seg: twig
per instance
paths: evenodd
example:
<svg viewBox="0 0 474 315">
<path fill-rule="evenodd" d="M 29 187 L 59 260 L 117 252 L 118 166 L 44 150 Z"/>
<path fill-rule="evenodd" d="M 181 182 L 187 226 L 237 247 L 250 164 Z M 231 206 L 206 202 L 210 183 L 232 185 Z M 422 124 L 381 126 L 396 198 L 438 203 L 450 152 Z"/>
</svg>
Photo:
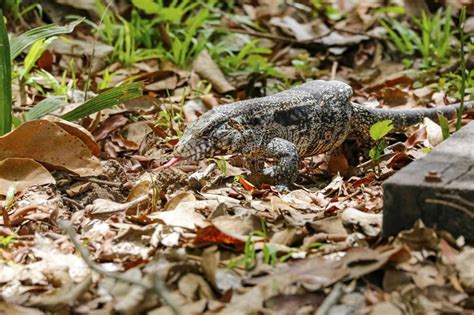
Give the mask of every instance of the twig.
<svg viewBox="0 0 474 315">
<path fill-rule="evenodd" d="M 35 210 L 39 210 L 43 212 L 48 212 L 49 210 L 47 207 L 39 205 L 29 205 L 24 207 L 23 207 L 16 210 L 15 211 L 10 217 L 10 221 L 12 225 L 17 225 L 21 223 L 23 219 L 23 217 L 27 215 L 27 213 L 28 213 Z"/>
<path fill-rule="evenodd" d="M 334 286 L 332 290 L 319 307 L 315 314 L 316 315 L 325 315 L 329 313 L 330 308 L 336 304 L 339 300 L 343 293 L 343 287 L 342 283 L 338 282 Z"/>
<path fill-rule="evenodd" d="M 458 201 L 463 204 L 469 207 L 470 207 L 474 208 L 474 202 L 469 201 L 465 199 L 458 195 L 448 194 L 444 194 L 438 193 L 437 196 Z"/>
<path fill-rule="evenodd" d="M 154 291 L 163 301 L 168 306 L 169 306 L 174 315 L 178 315 L 182 314 L 180 310 L 177 306 L 171 299 L 168 291 L 158 275 L 152 275 L 152 284 L 142 281 L 129 278 L 120 273 L 112 272 L 104 269 L 91 260 L 89 250 L 83 246 L 77 239 L 77 234 L 70 223 L 64 220 L 59 220 L 58 225 L 63 228 L 68 235 L 71 241 L 80 254 L 83 259 L 90 269 L 100 274 L 111 277 L 117 280 L 139 286 L 148 291 Z"/>
<path fill-rule="evenodd" d="M 453 208 L 460 211 L 466 215 L 471 218 L 474 218 L 474 214 L 468 209 L 455 203 L 444 200 L 439 199 L 435 199 L 427 198 L 429 199 L 425 199 L 425 201 L 426 203 L 437 204 L 443 205 L 448 207 Z"/>
<path fill-rule="evenodd" d="M 84 177 L 80 177 L 72 176 L 72 178 L 78 181 L 89 182 L 95 183 L 103 185 L 121 188 L 124 185 L 121 183 L 119 183 L 111 181 L 102 180 L 94 178 L 88 177 L 90 178 Z"/>
<path fill-rule="evenodd" d="M 9 217 L 8 214 L 7 210 L 4 206 L 0 205 L 0 210 L 2 214 L 3 220 L 3 225 L 9 227 L 9 229 L 12 225 Z"/>
<path fill-rule="evenodd" d="M 249 35 L 255 37 L 264 38 L 282 42 L 285 42 L 291 44 L 298 44 L 303 43 L 288 37 L 278 35 L 270 34 L 242 29 L 226 28 L 227 31 L 237 33 Z"/>
<path fill-rule="evenodd" d="M 91 80 L 92 71 L 92 67 L 93 61 L 95 57 L 96 49 L 97 37 L 96 37 L 93 43 L 92 51 L 89 62 L 87 72 L 87 78 L 85 86 L 84 97 L 84 101 L 87 101 L 87 97 Z M 102 24 L 103 20 L 109 9 L 113 1 L 111 0 L 107 3 L 107 5 L 102 15 L 98 25 L 98 29 Z"/>
</svg>

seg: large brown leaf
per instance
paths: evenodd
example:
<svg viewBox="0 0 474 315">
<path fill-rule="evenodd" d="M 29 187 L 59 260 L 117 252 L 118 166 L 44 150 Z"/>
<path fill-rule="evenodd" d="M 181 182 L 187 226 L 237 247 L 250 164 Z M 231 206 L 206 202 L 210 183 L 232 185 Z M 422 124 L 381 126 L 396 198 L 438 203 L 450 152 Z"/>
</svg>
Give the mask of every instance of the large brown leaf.
<svg viewBox="0 0 474 315">
<path fill-rule="evenodd" d="M 31 186 L 55 183 L 54 179 L 46 168 L 45 168 L 39 163 L 34 160 L 25 158 L 8 158 L 0 161 L 0 195 L 6 195 L 8 190 L 11 186 L 15 186 L 15 191 L 21 191 Z"/>
<path fill-rule="evenodd" d="M 93 176 L 101 173 L 101 166 L 99 161 L 91 152 L 81 139 L 72 135 L 54 123 L 44 120 L 37 120 L 24 123 L 19 127 L 11 132 L 0 138 L 0 160 L 8 158 L 27 158 L 36 160 L 38 162 L 45 163 L 49 168 L 67 170 L 82 176 Z"/>
</svg>

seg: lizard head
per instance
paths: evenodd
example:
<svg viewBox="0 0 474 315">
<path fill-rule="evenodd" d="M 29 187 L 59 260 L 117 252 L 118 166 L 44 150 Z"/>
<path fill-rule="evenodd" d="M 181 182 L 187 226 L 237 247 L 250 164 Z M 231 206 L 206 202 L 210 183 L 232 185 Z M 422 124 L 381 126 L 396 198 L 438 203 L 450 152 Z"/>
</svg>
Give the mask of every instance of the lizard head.
<svg viewBox="0 0 474 315">
<path fill-rule="evenodd" d="M 228 115 L 216 110 L 211 110 L 201 116 L 187 127 L 174 150 L 174 156 L 181 160 L 195 161 L 216 155 L 226 154 L 230 154 L 234 152 L 233 146 L 241 139 L 240 134 L 229 120 Z"/>
</svg>

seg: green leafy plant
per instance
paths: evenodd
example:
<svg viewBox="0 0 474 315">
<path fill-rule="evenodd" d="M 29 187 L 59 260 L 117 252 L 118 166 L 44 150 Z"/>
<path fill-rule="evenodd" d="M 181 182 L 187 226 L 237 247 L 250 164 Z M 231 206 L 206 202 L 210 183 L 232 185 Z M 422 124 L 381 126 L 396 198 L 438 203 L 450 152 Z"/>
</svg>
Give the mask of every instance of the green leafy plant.
<svg viewBox="0 0 474 315">
<path fill-rule="evenodd" d="M 176 112 L 173 106 L 170 106 L 170 108 L 168 111 L 166 108 L 159 112 L 158 118 L 155 122 L 155 125 L 161 127 L 168 128 L 175 131 L 178 137 L 180 137 L 184 128 L 183 118 L 184 116 L 183 110 L 185 99 L 186 93 L 183 93 L 180 104 L 179 108 L 179 112 Z M 174 125 L 178 125 L 177 129 Z M 170 104 L 172 103 L 170 99 Z"/>
<path fill-rule="evenodd" d="M 433 17 L 429 16 L 424 12 L 422 12 L 421 18 L 412 18 L 412 22 L 419 28 L 418 32 L 393 18 L 388 18 L 387 21 L 380 20 L 380 24 L 386 29 L 390 43 L 400 52 L 405 55 L 411 56 L 418 52 L 422 58 L 421 68 L 437 67 L 448 62 L 452 52 L 452 46 L 453 32 L 451 27 L 452 19 L 451 9 L 449 5 L 445 11 L 439 10 Z"/>
<path fill-rule="evenodd" d="M 12 115 L 11 79 L 11 64 L 14 58 L 17 56 L 25 49 L 32 46 L 25 59 L 23 71 L 19 74 L 22 79 L 30 72 L 34 64 L 46 47 L 50 39 L 45 39 L 58 34 L 71 32 L 80 21 L 75 21 L 64 27 L 60 27 L 53 25 L 49 25 L 37 28 L 24 33 L 16 38 L 9 40 L 4 22 L 3 16 L 0 11 L 0 46 L 2 52 L 0 55 L 0 89 L 3 91 L 0 94 L 0 108 L 1 112 L 0 123 L 0 136 L 10 131 L 14 120 L 17 126 L 22 121 Z M 132 99 L 141 95 L 141 83 L 130 83 L 110 89 L 87 101 L 79 106 L 75 109 L 63 115 L 62 118 L 68 120 L 73 120 L 81 118 L 101 110 Z M 23 120 L 26 121 L 39 118 L 57 109 L 65 104 L 62 100 L 55 98 L 47 98 L 32 109 L 23 116 Z"/>
<path fill-rule="evenodd" d="M 178 66 L 185 67 L 193 60 L 196 55 L 204 49 L 207 41 L 207 37 L 204 33 L 198 34 L 199 30 L 210 17 L 210 13 L 207 9 L 203 9 L 195 15 L 187 19 L 183 30 L 171 34 L 171 50 L 166 53 L 167 58 Z"/>
<path fill-rule="evenodd" d="M 95 97 L 87 101 L 79 106 L 73 110 L 61 116 L 62 119 L 73 121 L 82 118 L 94 113 L 113 106 L 130 100 L 135 98 L 141 96 L 142 94 L 140 89 L 142 85 L 141 83 L 129 83 L 121 86 L 115 87 L 101 93 Z"/>
<path fill-rule="evenodd" d="M 243 266 L 246 270 L 250 270 L 255 264 L 256 260 L 255 241 L 253 240 L 251 235 L 249 235 L 246 241 L 244 248 L 244 253 L 242 257 L 236 258 L 231 259 L 227 265 L 227 268 L 233 269 L 237 267 Z"/>
<path fill-rule="evenodd" d="M 0 135 L 3 135 L 11 130 L 12 121 L 11 117 L 12 107 L 11 72 L 11 61 L 9 52 L 10 50 L 10 46 L 8 36 L 2 10 L 0 10 L 0 117 Z"/>
<path fill-rule="evenodd" d="M 461 48 L 460 46 L 461 64 L 460 66 L 461 70 L 461 74 L 460 101 L 461 101 L 459 109 L 457 111 L 457 117 L 456 130 L 459 130 L 461 128 L 462 116 L 464 109 L 464 100 L 466 85 L 466 72 L 465 65 L 464 46 L 465 42 L 464 33 L 464 29 L 466 18 L 466 8 L 467 7 L 463 6 L 460 16 L 460 23 L 459 27 L 460 31 L 460 36 Z"/>
<path fill-rule="evenodd" d="M 275 266 L 278 261 L 279 261 L 277 255 L 278 250 L 277 249 L 275 246 L 272 246 L 272 243 L 265 243 L 263 247 L 263 262 L 266 264 L 273 266 Z"/>
<path fill-rule="evenodd" d="M 1 3 L 0 8 L 3 6 L 6 12 L 9 12 L 15 21 L 21 20 L 23 23 L 22 17 L 26 14 L 37 8 L 41 9 L 40 5 L 37 3 L 33 3 L 26 6 L 23 5 L 23 0 L 4 0 L 2 4 Z"/>
<path fill-rule="evenodd" d="M 94 25 L 102 39 L 107 43 L 114 46 L 114 52 L 110 58 L 128 65 L 143 60 L 154 58 L 169 60 L 180 67 L 187 67 L 198 53 L 204 49 L 211 30 L 205 31 L 203 26 L 213 17 L 208 8 L 214 6 L 217 1 L 193 1 L 189 0 L 181 1 L 174 0 L 169 2 L 161 0 L 132 0 L 133 7 L 129 21 L 108 11 L 106 7 L 97 0 L 96 4 L 99 12 L 102 16 L 103 25 Z M 138 11 L 142 11 L 152 17 L 143 18 Z"/>
<path fill-rule="evenodd" d="M 383 151 L 387 146 L 387 142 L 383 138 L 394 128 L 392 120 L 384 120 L 376 123 L 372 125 L 369 132 L 372 139 L 376 143 L 374 147 L 373 146 L 369 152 L 370 158 L 374 161 L 378 161 Z"/>
<path fill-rule="evenodd" d="M 438 118 L 439 124 L 441 127 L 442 132 L 443 140 L 445 140 L 450 136 L 449 125 L 447 118 L 442 115 L 438 115 Z"/>
<path fill-rule="evenodd" d="M 219 158 L 221 159 L 210 158 L 209 160 L 213 161 L 216 165 L 220 172 L 225 176 L 227 175 L 227 162 L 224 158 L 224 157 Z"/>
<path fill-rule="evenodd" d="M 332 20 L 338 20 L 342 18 L 342 14 L 332 5 L 332 3 L 326 0 L 311 0 L 311 3 L 318 14 L 328 18 Z"/>
<path fill-rule="evenodd" d="M 0 236 L 0 247 L 5 248 L 7 247 L 14 242 L 17 237 L 17 235 L 13 233 L 6 236 Z"/>
<path fill-rule="evenodd" d="M 10 44 L 10 54 L 11 60 L 13 60 L 20 55 L 22 51 L 29 47 L 39 40 L 51 37 L 57 35 L 71 33 L 77 25 L 84 21 L 84 18 L 77 20 L 72 22 L 64 26 L 58 26 L 54 24 L 51 24 L 35 28 L 24 33 L 15 38 L 12 38 Z"/>
<path fill-rule="evenodd" d="M 138 8 L 142 10 L 146 13 L 151 15 L 155 15 L 163 22 L 167 22 L 177 24 L 182 21 L 184 16 L 199 5 L 199 1 L 186 0 L 180 1 L 174 0 L 167 4 L 162 0 L 132 0 L 133 5 Z"/>
<path fill-rule="evenodd" d="M 263 78 L 272 77 L 281 79 L 287 87 L 288 80 L 284 75 L 275 68 L 273 64 L 269 62 L 266 55 L 271 53 L 270 49 L 258 46 L 260 40 L 256 39 L 248 42 L 236 53 L 227 49 L 221 45 L 214 46 L 211 53 L 224 73 L 231 75 L 244 73 L 249 75 L 251 81 L 255 81 L 255 77 L 259 76 Z"/>
</svg>

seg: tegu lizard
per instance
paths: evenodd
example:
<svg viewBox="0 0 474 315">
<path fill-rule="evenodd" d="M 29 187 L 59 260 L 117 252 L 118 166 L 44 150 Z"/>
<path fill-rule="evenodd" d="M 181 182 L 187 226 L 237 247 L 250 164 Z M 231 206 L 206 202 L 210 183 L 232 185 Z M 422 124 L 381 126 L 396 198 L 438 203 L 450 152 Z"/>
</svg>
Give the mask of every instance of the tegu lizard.
<svg viewBox="0 0 474 315">
<path fill-rule="evenodd" d="M 460 106 L 457 104 L 429 109 L 399 110 L 370 108 L 351 102 L 352 87 L 340 81 L 330 81 L 314 80 L 274 95 L 237 102 L 217 107 L 205 113 L 187 127 L 174 150 L 174 158 L 160 168 L 170 167 L 182 160 L 195 161 L 215 156 L 238 153 L 246 156 L 253 160 L 264 157 L 274 158 L 276 162 L 274 166 L 264 169 L 263 173 L 272 176 L 282 185 L 292 184 L 297 179 L 298 173 L 299 159 L 330 151 L 339 146 L 347 137 L 354 136 L 368 135 L 370 127 L 375 123 L 382 120 L 392 120 L 394 126 L 399 128 L 415 124 L 427 117 L 436 120 L 439 113 L 451 117 Z M 466 102 L 465 109 L 472 109 L 474 102 Z"/>
</svg>

